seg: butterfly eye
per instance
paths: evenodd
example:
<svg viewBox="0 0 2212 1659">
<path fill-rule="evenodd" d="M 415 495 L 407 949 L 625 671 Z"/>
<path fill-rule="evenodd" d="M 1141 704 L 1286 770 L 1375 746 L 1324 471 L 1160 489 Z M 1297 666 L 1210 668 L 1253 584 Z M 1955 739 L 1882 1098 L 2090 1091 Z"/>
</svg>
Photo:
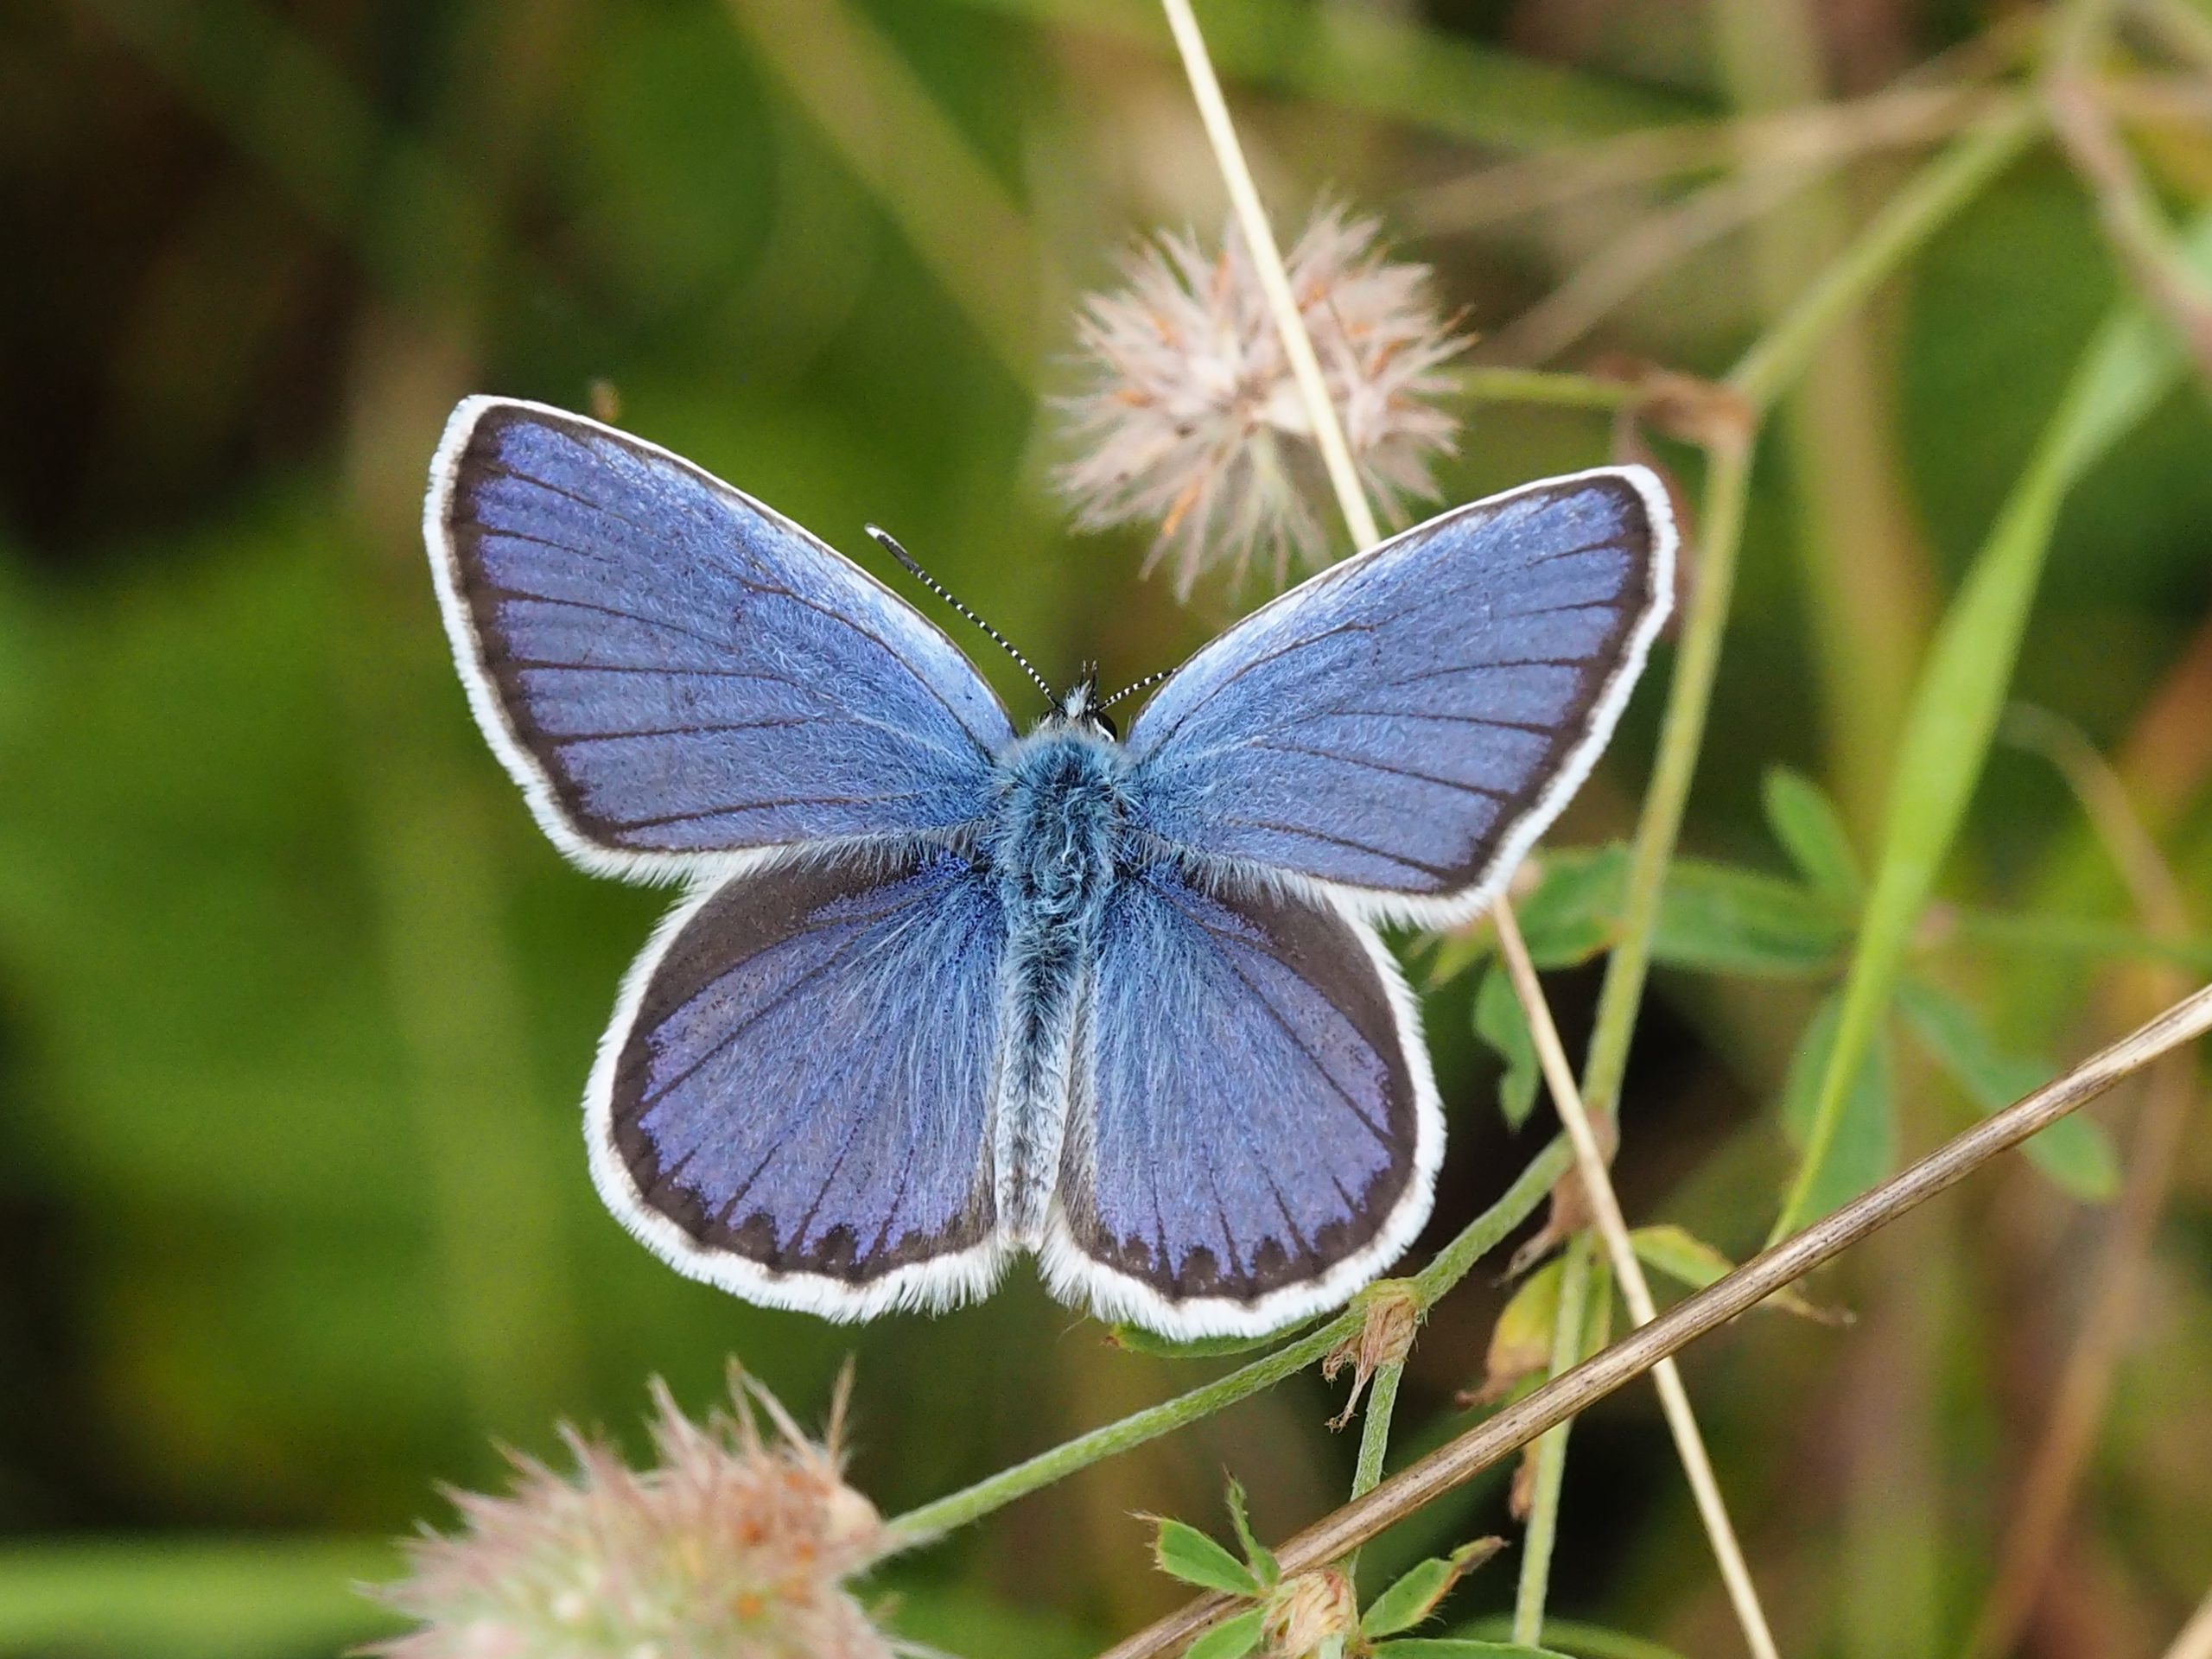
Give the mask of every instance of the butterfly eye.
<svg viewBox="0 0 2212 1659">
<path fill-rule="evenodd" d="M 1090 721 L 1104 733 L 1109 739 L 1118 741 L 1121 735 L 1117 725 L 1107 715 L 1095 709 L 1088 711 L 1087 717 Z"/>
</svg>

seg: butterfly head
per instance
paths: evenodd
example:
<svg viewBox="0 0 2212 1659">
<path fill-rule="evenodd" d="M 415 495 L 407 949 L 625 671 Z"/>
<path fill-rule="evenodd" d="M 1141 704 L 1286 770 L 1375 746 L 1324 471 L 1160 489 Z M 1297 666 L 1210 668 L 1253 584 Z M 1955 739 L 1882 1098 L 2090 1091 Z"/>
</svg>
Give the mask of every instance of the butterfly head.
<svg viewBox="0 0 2212 1659">
<path fill-rule="evenodd" d="M 1071 689 L 1058 699 L 1052 719 L 1058 722 L 1117 741 L 1120 735 L 1117 726 L 1105 715 L 1097 693 L 1096 671 L 1090 670 Z"/>
</svg>

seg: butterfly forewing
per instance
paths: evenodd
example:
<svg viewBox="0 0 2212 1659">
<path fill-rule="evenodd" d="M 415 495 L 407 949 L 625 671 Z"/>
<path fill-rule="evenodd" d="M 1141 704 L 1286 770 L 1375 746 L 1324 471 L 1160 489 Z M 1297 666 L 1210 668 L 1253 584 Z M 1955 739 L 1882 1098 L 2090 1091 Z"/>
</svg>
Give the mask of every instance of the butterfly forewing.
<svg viewBox="0 0 2212 1659">
<path fill-rule="evenodd" d="M 813 842 L 923 834 L 972 820 L 980 810 L 992 753 L 1013 734 L 1004 710 L 957 648 L 912 608 L 803 530 L 686 462 L 611 428 L 533 404 L 478 397 L 456 410 L 435 464 L 425 522 L 450 632 L 481 722 L 555 840 L 584 863 L 620 872 L 679 868 L 706 855 Z"/>
<path fill-rule="evenodd" d="M 1447 513 L 1327 571 L 1243 620 L 1181 668 L 1144 709 L 1129 734 L 1147 829 L 1198 857 L 1304 876 L 1338 890 L 1363 910 L 1430 922 L 1466 914 L 1488 896 L 1558 810 L 1603 746 L 1670 601 L 1673 531 L 1662 487 L 1648 470 L 1620 467 L 1539 484 Z"/>
</svg>

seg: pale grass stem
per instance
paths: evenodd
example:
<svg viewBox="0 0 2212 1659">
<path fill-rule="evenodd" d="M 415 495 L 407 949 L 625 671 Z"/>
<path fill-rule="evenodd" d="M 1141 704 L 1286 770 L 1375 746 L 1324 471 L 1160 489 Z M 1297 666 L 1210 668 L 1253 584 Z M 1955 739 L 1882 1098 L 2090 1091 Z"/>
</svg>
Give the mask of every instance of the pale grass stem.
<svg viewBox="0 0 2212 1659">
<path fill-rule="evenodd" d="M 1250 172 L 1190 0 L 1161 0 L 1234 211 L 1253 259 L 1254 269 L 1273 312 L 1333 490 L 1357 550 L 1372 546 L 1380 539 L 1379 527 L 1361 485 L 1338 413 L 1291 284 L 1282 256 Z"/>
<path fill-rule="evenodd" d="M 2212 1659 L 2212 1595 L 2209 1595 L 2196 1609 L 2164 1655 L 2164 1659 Z"/>
<path fill-rule="evenodd" d="M 1161 0 L 1212 149 L 1280 330 L 1344 517 L 1358 550 L 1379 540 L 1378 527 L 1353 465 L 1345 437 L 1272 231 L 1189 0 Z M 1670 1366 L 1660 1387 L 1691 1484 L 1755 1659 L 1776 1659 L 1775 1649 L 1679 1378 Z M 1552 1048 L 1558 1050 L 1555 1026 L 1535 976 L 1516 976 L 1516 984 L 1534 1028 L 1551 1033 Z M 1624 1285 L 1643 1291 L 1641 1305 L 1630 1300 L 1641 1323 L 1648 1323 L 1655 1311 L 1630 1249 L 1625 1267 L 1617 1267 Z M 1592 1187 L 1611 1198 L 1610 1182 L 1592 1138 L 1582 1162 L 1596 1165 Z M 1586 1137 L 1590 1128 L 1561 1055 L 1558 1075 L 1568 1078 L 1560 1111 L 1570 1098 Z M 1497 906 L 1501 936 L 1519 937 L 1508 906 L 1502 899 Z M 1626 1245 L 1625 1228 L 1615 1201 L 1611 1211 Z"/>
<path fill-rule="evenodd" d="M 1649 1326 L 1658 1313 L 1608 1172 L 1607 1160 L 1585 1105 L 1519 927 L 1509 906 L 1500 902 L 1494 910 L 1500 953 L 1528 1016 L 1542 1071 L 1576 1153 L 1578 1172 L 1617 1281 L 1637 1327 Z M 1678 1368 L 1669 1357 L 1653 1367 L 1655 1386 L 1738 1619 L 1756 1659 L 1779 1659 L 1775 1642 L 1728 1512 Z M 1525 1640 L 1540 1640 L 1541 1631 L 1528 1633 Z"/>
</svg>

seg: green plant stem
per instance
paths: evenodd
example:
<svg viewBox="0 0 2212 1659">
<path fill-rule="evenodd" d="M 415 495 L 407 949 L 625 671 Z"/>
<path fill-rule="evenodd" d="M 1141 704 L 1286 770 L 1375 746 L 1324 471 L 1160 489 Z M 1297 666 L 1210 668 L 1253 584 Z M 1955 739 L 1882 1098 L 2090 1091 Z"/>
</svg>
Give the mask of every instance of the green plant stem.
<svg viewBox="0 0 2212 1659">
<path fill-rule="evenodd" d="M 1700 541 L 1655 767 L 1632 848 L 1621 933 L 1607 963 L 1583 1081 L 1583 1103 L 1594 1122 L 1609 1122 L 1614 1115 L 1656 938 L 1661 901 L 1703 737 L 1731 595 L 1750 481 L 1751 455 L 1749 440 L 1709 451 Z M 1516 1630 L 1532 1606 L 1540 1626 L 1562 1484 L 1567 1439 L 1563 1427 L 1541 1454 L 1529 1520 L 1516 1612 Z M 1585 1250 L 1585 1274 L 1562 1282 L 1553 1345 L 1578 1339 L 1587 1319 L 1586 1239 L 1570 1247 Z M 1558 1465 L 1547 1480 L 1545 1460 Z"/>
<path fill-rule="evenodd" d="M 1535 1646 L 1541 1639 L 1569 1438 L 1574 1421 L 1569 1418 L 1548 1431 L 1536 1444 L 1529 1515 L 1523 1536 L 1510 1639 L 1526 1646 Z M 1548 1375 L 1552 1380 L 1563 1376 L 1580 1361 L 1584 1319 L 1567 1319 L 1563 1312 L 1570 1305 L 1586 1311 L 1594 1249 L 1592 1236 L 1586 1230 L 1570 1241 L 1564 1254 L 1560 1294 L 1561 1315 L 1555 1319 Z"/>
<path fill-rule="evenodd" d="M 1595 1121 L 1608 1118 L 1615 1112 L 1654 947 L 1668 868 L 1672 860 L 1704 735 L 1732 589 L 1750 483 L 1751 454 L 1749 442 L 1718 447 L 1711 453 L 1703 499 L 1703 521 L 1692 566 L 1691 596 L 1682 628 L 1653 773 L 1631 849 L 1620 938 L 1609 959 L 1583 1079 L 1584 1103 Z"/>
<path fill-rule="evenodd" d="M 1732 598 L 1751 478 L 1755 433 L 1710 449 L 1690 592 L 1653 773 L 1633 843 L 1620 937 L 1608 961 L 1583 1079 L 1584 1103 L 1595 1120 L 1614 1116 L 1652 958 L 1662 899 L 1701 748 Z M 1992 118 L 1915 175 L 1815 283 L 1753 343 L 1726 378 L 1760 413 L 1802 373 L 1829 331 L 2021 152 L 2038 127 L 2035 112 L 2023 106 Z M 1580 1332 L 1586 1315 L 1586 1297 L 1567 1295 L 1563 1286 L 1557 1328 Z M 1531 1528 L 1548 1523 L 1540 1510 L 1532 1510 Z"/>
<path fill-rule="evenodd" d="M 1270 1387 L 1315 1363 L 1360 1328 L 1365 1313 L 1355 1308 L 1280 1349 L 1185 1394 L 1081 1435 L 965 1488 L 928 1503 L 887 1522 L 896 1548 L 915 1548 L 1088 1466 L 1179 1429 Z M 1494 1204 L 1468 1224 L 1414 1281 L 1425 1306 L 1432 1305 L 1535 1210 L 1573 1160 L 1563 1137 L 1548 1146 Z"/>
<path fill-rule="evenodd" d="M 1384 1364 L 1377 1369 L 1371 1382 L 1363 1416 L 1362 1437 L 1351 1490 L 1353 1498 L 1363 1496 L 1379 1484 L 1387 1452 L 1391 1421 L 1403 1366 L 1402 1362 Z"/>
<path fill-rule="evenodd" d="M 1761 411 L 1768 408 L 1798 378 L 1834 327 L 1900 268 L 1906 259 L 2019 156 L 2044 127 L 2041 111 L 2031 105 L 2011 106 L 1988 118 L 1904 183 L 1824 273 L 1754 342 L 1726 378 Z"/>
<path fill-rule="evenodd" d="M 1357 1501 L 1380 1484 L 1387 1454 L 1395 1407 L 1403 1369 L 1402 1361 L 1379 1366 L 1372 1377 L 1362 1416 L 1361 1439 L 1351 1492 L 1351 1501 Z M 1357 1583 L 1357 1551 L 1346 1557 L 1342 1568 L 1348 1580 Z"/>
<path fill-rule="evenodd" d="M 1554 1138 L 1525 1168 L 1503 1196 L 1452 1239 L 1429 1264 L 1412 1277 L 1424 1307 L 1432 1307 L 1541 1203 L 1573 1164 L 1573 1148 L 1564 1134 Z"/>
<path fill-rule="evenodd" d="M 1479 366 L 1459 372 L 1456 378 L 1460 394 L 1471 402 L 1505 402 L 1576 408 L 1614 410 L 1635 404 L 1648 394 L 1630 382 L 1573 373 L 1506 366 Z"/>
</svg>

